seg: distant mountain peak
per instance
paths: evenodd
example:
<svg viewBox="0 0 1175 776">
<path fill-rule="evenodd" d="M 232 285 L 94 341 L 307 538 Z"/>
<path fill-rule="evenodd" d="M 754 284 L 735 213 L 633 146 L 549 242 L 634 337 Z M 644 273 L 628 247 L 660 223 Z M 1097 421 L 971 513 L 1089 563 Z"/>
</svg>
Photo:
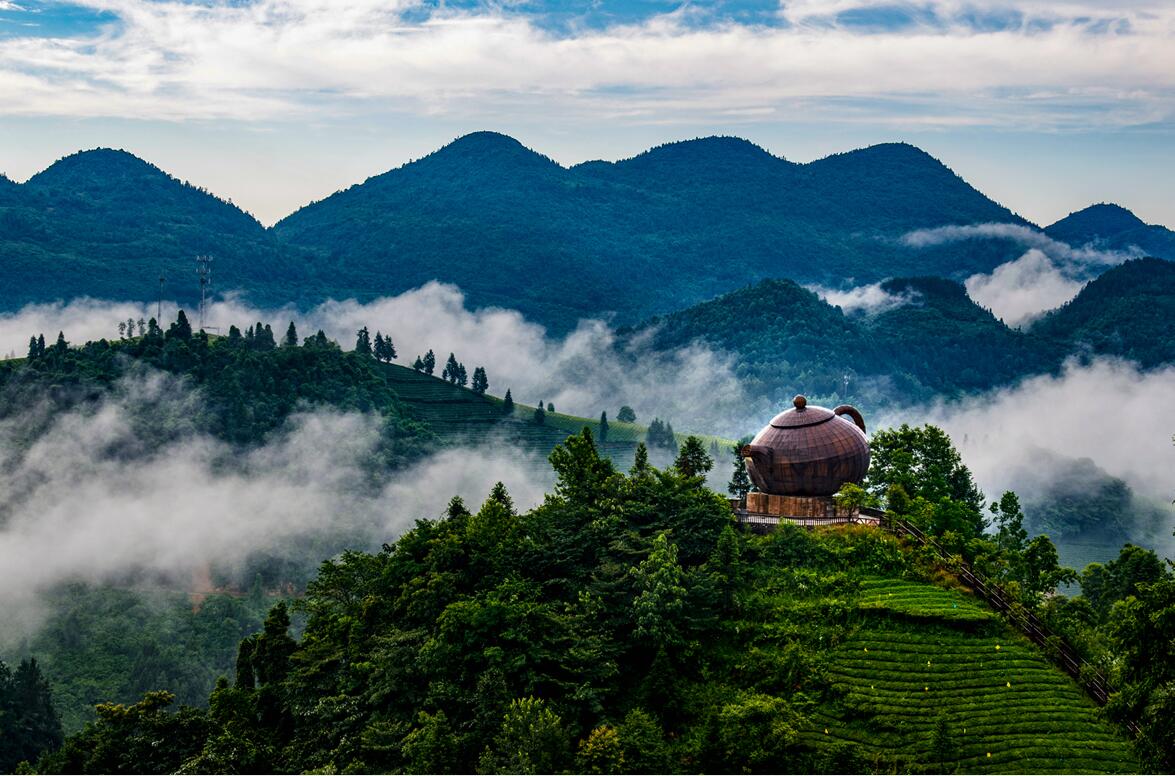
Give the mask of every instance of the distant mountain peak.
<svg viewBox="0 0 1175 776">
<path fill-rule="evenodd" d="M 781 157 L 777 157 L 758 145 L 748 140 L 734 136 L 707 136 L 697 138 L 666 143 L 652 148 L 634 157 L 616 162 L 617 166 L 635 166 L 640 167 L 669 164 L 692 164 L 700 162 L 729 164 L 734 163 L 761 163 L 765 161 L 786 162 Z"/>
<path fill-rule="evenodd" d="M 155 166 L 124 150 L 107 148 L 96 148 L 78 152 L 62 158 L 30 178 L 27 185 L 38 187 L 47 186 L 51 187 L 84 188 L 94 185 L 108 185 L 117 179 L 150 177 L 172 180 L 171 176 Z"/>
<path fill-rule="evenodd" d="M 1072 213 L 1047 228 L 1062 231 L 1076 231 L 1103 236 L 1108 236 L 1147 225 L 1131 211 L 1124 207 L 1113 203 L 1098 203 Z"/>
<path fill-rule="evenodd" d="M 479 162 L 491 159 L 514 159 L 540 162 L 546 165 L 558 165 L 553 160 L 525 146 L 519 141 L 511 136 L 493 131 L 484 130 L 470 133 L 459 137 L 423 159 L 465 159 Z"/>
</svg>

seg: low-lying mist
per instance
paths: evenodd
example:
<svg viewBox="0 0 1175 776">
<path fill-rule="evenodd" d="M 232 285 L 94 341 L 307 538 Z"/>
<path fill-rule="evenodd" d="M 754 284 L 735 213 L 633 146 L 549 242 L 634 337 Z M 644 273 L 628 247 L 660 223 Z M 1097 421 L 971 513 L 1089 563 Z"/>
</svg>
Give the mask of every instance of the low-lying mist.
<svg viewBox="0 0 1175 776">
<path fill-rule="evenodd" d="M 498 308 L 468 309 L 463 293 L 456 286 L 432 282 L 417 289 L 366 303 L 330 300 L 305 312 L 291 307 L 261 311 L 233 297 L 211 304 L 206 321 L 224 333 L 231 324 L 243 329 L 257 320 L 271 325 L 279 339 L 292 320 L 303 338 L 319 329 L 348 349 L 354 345 L 357 330 L 364 326 L 391 336 L 398 353 L 398 363 L 408 365 L 431 348 L 436 353 L 438 376 L 450 352 L 472 372 L 476 365 L 487 368 L 491 394 L 501 396 L 510 388 L 514 401 L 525 404 L 553 403 L 558 411 L 594 418 L 605 410 L 613 420 L 622 405 L 632 406 L 643 423 L 657 416 L 670 420 L 679 431 L 731 434 L 770 409 L 753 401 L 735 374 L 731 356 L 700 344 L 669 351 L 654 349 L 648 335 L 621 343 L 613 328 L 601 320 L 584 320 L 566 337 L 555 337 L 517 311 Z M 154 315 L 155 305 L 81 300 L 67 304 L 31 305 L 15 313 L 0 315 L 0 352 L 25 354 L 30 336 L 44 332 L 50 343 L 60 329 L 72 343 L 117 338 L 119 322 Z M 164 319 L 175 319 L 176 304 L 164 303 Z"/>
<path fill-rule="evenodd" d="M 200 395 L 169 375 L 147 374 L 124 379 L 98 405 L 64 413 L 43 424 L 42 413 L 30 412 L 0 424 L 0 615 L 6 643 L 29 634 L 43 618 L 42 598 L 61 583 L 149 583 L 188 589 L 211 569 L 220 577 L 239 577 L 256 554 L 282 558 L 308 570 L 345 547 L 369 549 L 393 540 L 418 518 L 437 516 L 455 494 L 476 509 L 497 480 L 505 483 L 520 509 L 538 503 L 551 482 L 547 470 L 528 453 L 488 442 L 484 447 L 444 450 L 405 470 L 387 473 L 375 467 L 380 418 L 361 414 L 320 410 L 297 413 L 265 444 L 243 452 L 182 426 Z M 143 444 L 143 424 L 172 424 L 167 444 Z M 31 423 L 39 426 L 29 445 Z"/>
</svg>

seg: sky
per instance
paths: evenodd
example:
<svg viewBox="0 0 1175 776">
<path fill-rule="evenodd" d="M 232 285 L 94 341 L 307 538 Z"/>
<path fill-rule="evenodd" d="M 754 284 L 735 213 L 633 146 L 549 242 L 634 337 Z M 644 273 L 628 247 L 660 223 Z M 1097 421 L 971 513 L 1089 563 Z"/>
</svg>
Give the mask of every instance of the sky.
<svg viewBox="0 0 1175 776">
<path fill-rule="evenodd" d="M 468 132 L 487 128 L 506 133 L 564 164 L 627 157 L 662 142 L 714 134 L 740 135 L 783 157 L 802 162 L 878 142 L 907 141 L 926 149 L 995 200 L 1042 226 L 1097 201 L 1118 202 L 1150 222 L 1175 226 L 1175 2 L 1168 0 L 929 0 L 914 2 L 863 0 L 456 0 L 233 0 L 174 2 L 147 0 L 0 0 L 0 170 L 19 182 L 74 150 L 103 146 L 127 149 L 179 177 L 228 198 L 269 224 L 308 202 L 421 156 Z"/>
</svg>

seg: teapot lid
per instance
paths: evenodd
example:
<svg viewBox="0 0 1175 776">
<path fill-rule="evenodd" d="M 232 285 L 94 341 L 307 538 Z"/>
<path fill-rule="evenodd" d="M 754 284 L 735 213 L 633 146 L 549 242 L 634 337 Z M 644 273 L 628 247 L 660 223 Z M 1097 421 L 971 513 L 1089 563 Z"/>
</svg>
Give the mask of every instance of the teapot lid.
<svg viewBox="0 0 1175 776">
<path fill-rule="evenodd" d="M 770 425 L 776 428 L 794 428 L 810 426 L 825 422 L 835 416 L 831 410 L 818 406 L 808 406 L 806 398 L 802 395 L 797 395 L 793 400 L 794 407 L 780 413 L 771 420 Z"/>
</svg>

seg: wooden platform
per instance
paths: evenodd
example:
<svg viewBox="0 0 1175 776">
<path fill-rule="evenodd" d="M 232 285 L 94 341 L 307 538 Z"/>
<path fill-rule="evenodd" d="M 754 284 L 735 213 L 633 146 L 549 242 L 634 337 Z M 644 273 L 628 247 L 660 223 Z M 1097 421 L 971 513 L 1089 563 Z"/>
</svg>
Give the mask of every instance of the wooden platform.
<svg viewBox="0 0 1175 776">
<path fill-rule="evenodd" d="M 731 499 L 731 506 L 740 522 L 757 530 L 766 530 L 784 523 L 809 528 L 842 524 L 860 524 L 876 526 L 880 524 L 880 514 L 872 510 L 861 510 L 855 507 L 839 507 L 831 497 L 808 497 L 786 496 L 762 493 L 748 493 L 745 503 Z"/>
</svg>

